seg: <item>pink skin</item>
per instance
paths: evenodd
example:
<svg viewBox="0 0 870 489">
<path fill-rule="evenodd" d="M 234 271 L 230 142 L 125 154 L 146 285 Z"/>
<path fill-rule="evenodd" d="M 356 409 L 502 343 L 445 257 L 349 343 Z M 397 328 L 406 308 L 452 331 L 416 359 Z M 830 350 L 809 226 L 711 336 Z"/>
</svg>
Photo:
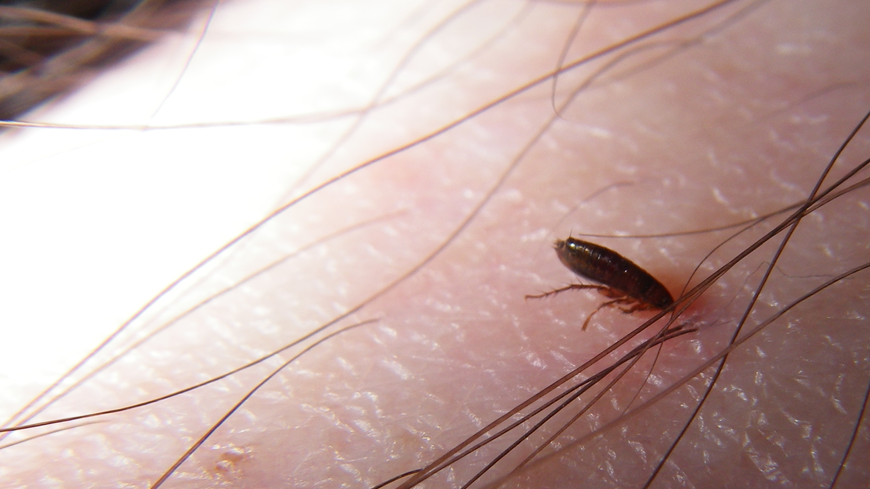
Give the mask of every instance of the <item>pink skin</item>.
<svg viewBox="0 0 870 489">
<path fill-rule="evenodd" d="M 592 292 L 568 292 L 534 302 L 522 299 L 578 280 L 558 262 L 550 243 L 571 234 L 631 235 L 672 234 L 661 238 L 591 239 L 620 252 L 664 282 L 676 298 L 704 256 L 733 231 L 674 235 L 743 221 L 806 199 L 824 166 L 870 105 L 865 4 L 843 2 L 768 2 L 700 40 L 699 36 L 749 4 L 736 2 L 646 40 L 647 49 L 619 51 L 559 76 L 555 98 L 549 80 L 490 107 L 442 135 L 383 159 L 292 206 L 209 271 L 184 282 L 189 295 L 160 302 L 129 329 L 151 332 L 179 312 L 282 256 L 346 228 L 381 218 L 319 244 L 177 323 L 51 407 L 37 419 L 48 419 L 141 402 L 215 377 L 291 342 L 348 311 L 353 313 L 328 330 L 376 319 L 313 348 L 259 390 L 166 483 L 165 487 L 366 487 L 427 463 L 654 315 L 603 310 L 583 333 L 579 325 L 603 298 Z M 351 167 L 431 133 L 554 69 L 582 4 L 482 2 L 466 10 L 445 3 L 337 2 L 273 7 L 251 2 L 222 5 L 186 72 L 181 67 L 194 42 L 182 37 L 138 57 L 67 103 L 27 120 L 159 126 L 207 121 L 264 121 L 367 107 L 389 74 L 398 74 L 381 99 L 396 102 L 371 111 L 323 165 L 295 185 L 355 119 L 329 116 L 322 121 L 141 132 L 31 130 L 4 136 L 4 213 L 36 212 L 10 222 L 3 264 L 24 263 L 10 275 L 5 321 L 21 331 L 3 368 L 3 414 L 15 412 L 169 282 L 280 204 Z M 868 381 L 868 278 L 864 272 L 813 297 L 733 352 L 702 410 L 653 483 L 654 487 L 827 487 L 854 429 Z M 700 330 L 665 346 L 641 395 L 633 399 L 653 361 L 650 354 L 537 462 L 508 477 L 504 487 L 642 487 L 698 402 L 705 386 L 698 378 L 634 417 L 616 420 L 723 349 L 776 248 L 770 243 L 716 283 L 679 321 Z M 213 423 L 282 362 L 272 360 L 223 381 L 150 406 L 0 450 L 0 486 L 150 486 Z M 859 189 L 803 220 L 747 325 L 758 324 L 825 280 L 866 260 L 867 190 Z M 671 1 L 596 5 L 565 58 L 570 62 L 700 7 Z M 779 222 L 781 215 L 733 240 L 703 263 L 692 287 Z M 505 444 L 434 477 L 427 487 L 460 487 Z M 868 428 L 863 425 L 839 488 L 867 480 Z M 834 173 L 834 179 L 868 156 L 866 129 Z M 477 485 L 505 476 L 531 449 L 525 444 Z M 586 79 L 602 74 L 554 119 L 554 113 Z M 104 87 L 119 80 L 126 91 L 112 96 Z M 84 371 L 104 363 L 114 347 L 103 352 Z M 126 333 L 118 339 L 119 349 L 136 339 Z M 40 431 L 4 438 L 3 445 Z"/>
</svg>

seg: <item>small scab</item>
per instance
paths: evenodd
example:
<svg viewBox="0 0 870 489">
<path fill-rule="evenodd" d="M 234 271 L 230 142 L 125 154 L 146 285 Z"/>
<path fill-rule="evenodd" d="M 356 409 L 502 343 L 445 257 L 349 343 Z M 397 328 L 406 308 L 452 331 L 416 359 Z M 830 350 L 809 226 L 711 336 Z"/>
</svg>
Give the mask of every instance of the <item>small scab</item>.
<svg viewBox="0 0 870 489">
<path fill-rule="evenodd" d="M 588 316 L 581 329 L 585 330 L 592 316 L 604 307 L 617 307 L 625 313 L 651 309 L 663 309 L 672 305 L 674 301 L 669 291 L 657 280 L 642 268 L 613 250 L 595 244 L 570 237 L 565 240 L 557 240 L 554 245 L 558 257 L 563 264 L 576 274 L 602 284 L 574 284 L 539 295 L 527 295 L 526 298 L 542 298 L 572 289 L 595 289 L 612 300 L 604 302 Z"/>
</svg>

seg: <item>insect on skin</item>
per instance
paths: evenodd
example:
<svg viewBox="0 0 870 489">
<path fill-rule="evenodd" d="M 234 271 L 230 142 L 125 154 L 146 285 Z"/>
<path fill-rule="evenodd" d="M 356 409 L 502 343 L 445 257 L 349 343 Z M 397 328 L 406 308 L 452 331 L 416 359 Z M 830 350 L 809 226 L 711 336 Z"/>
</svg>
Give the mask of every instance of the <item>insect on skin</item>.
<svg viewBox="0 0 870 489">
<path fill-rule="evenodd" d="M 634 263 L 614 251 L 599 245 L 569 237 L 565 240 L 557 240 L 554 245 L 557 255 L 562 263 L 573 272 L 601 284 L 573 284 L 538 295 L 527 295 L 526 298 L 542 298 L 572 289 L 596 289 L 603 295 L 612 299 L 603 303 L 588 316 L 581 329 L 585 331 L 593 315 L 605 307 L 617 307 L 625 313 L 651 309 L 664 309 L 675 302 L 668 290 L 650 274 Z"/>
</svg>

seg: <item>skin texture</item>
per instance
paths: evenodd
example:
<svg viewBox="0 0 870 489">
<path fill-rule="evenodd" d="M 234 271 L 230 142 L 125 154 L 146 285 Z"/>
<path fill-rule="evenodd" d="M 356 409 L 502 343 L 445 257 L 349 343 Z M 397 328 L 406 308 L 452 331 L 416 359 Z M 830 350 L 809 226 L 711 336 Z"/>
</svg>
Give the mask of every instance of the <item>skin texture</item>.
<svg viewBox="0 0 870 489">
<path fill-rule="evenodd" d="M 260 388 L 169 478 L 164 487 L 367 487 L 430 462 L 480 428 L 632 330 L 653 313 L 600 312 L 585 333 L 578 326 L 602 298 L 595 292 L 568 292 L 537 302 L 522 299 L 576 280 L 554 257 L 551 242 L 572 235 L 635 236 L 623 239 L 583 237 L 618 251 L 654 275 L 677 297 L 769 231 L 782 216 L 742 234 L 704 259 L 735 230 L 681 234 L 746 221 L 806 199 L 827 163 L 870 106 L 867 7 L 857 2 L 732 2 L 621 50 L 612 50 L 559 76 L 545 80 L 508 99 L 503 96 L 553 71 L 585 5 L 574 3 L 335 2 L 219 5 L 205 35 L 174 36 L 66 102 L 26 118 L 65 124 L 183 126 L 153 131 L 27 130 L 3 135 L 4 222 L 9 222 L 3 257 L 10 284 L 3 294 L 14 354 L 3 364 L 3 412 L 10 416 L 173 280 L 271 211 L 353 167 L 389 155 L 299 201 L 137 319 L 81 372 L 121 359 L 38 416 L 47 420 L 145 401 L 218 376 L 327 326 L 324 332 L 376 319 L 318 345 Z M 868 382 L 867 277 L 859 273 L 806 301 L 732 353 L 708 400 L 652 484 L 656 487 L 828 487 L 858 422 Z M 619 418 L 725 348 L 777 245 L 771 242 L 725 275 L 677 321 L 699 330 L 665 345 L 654 366 L 649 354 L 531 466 L 513 475 L 510 470 L 533 449 L 524 445 L 475 486 L 502 481 L 505 487 L 643 487 L 698 403 L 712 369 L 637 415 Z M 0 450 L 0 485 L 149 487 L 208 429 L 263 379 L 312 340 L 282 356 L 184 395 Z M 749 324 L 758 324 L 829 278 L 866 261 L 867 193 L 860 188 L 804 219 L 751 314 Z M 569 64 L 702 7 L 692 2 L 595 3 L 563 59 Z M 504 443 L 434 477 L 426 487 L 459 487 L 504 447 Z M 867 481 L 868 429 L 862 425 L 838 488 Z M 869 155 L 865 130 L 832 173 L 836 179 Z M 123 349 L 203 299 L 212 301 L 129 352 Z M 302 252 L 226 295 L 215 293 L 300 248 Z M 401 151 L 390 153 L 461 119 L 461 125 Z M 42 431 L 4 438 L 5 445 Z"/>
</svg>

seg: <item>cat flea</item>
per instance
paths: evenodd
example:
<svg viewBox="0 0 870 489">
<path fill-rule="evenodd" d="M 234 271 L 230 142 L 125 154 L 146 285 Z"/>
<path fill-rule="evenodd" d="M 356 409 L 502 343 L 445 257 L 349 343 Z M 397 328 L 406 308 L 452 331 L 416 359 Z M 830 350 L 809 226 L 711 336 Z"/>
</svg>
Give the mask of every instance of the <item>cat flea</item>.
<svg viewBox="0 0 870 489">
<path fill-rule="evenodd" d="M 574 273 L 601 284 L 573 284 L 538 295 L 527 295 L 526 298 L 542 298 L 572 289 L 596 289 L 603 295 L 611 299 L 603 303 L 588 316 L 581 328 L 585 331 L 593 315 L 605 307 L 617 307 L 625 313 L 653 309 L 664 309 L 675 302 L 668 290 L 655 278 L 636 264 L 614 251 L 596 244 L 569 237 L 565 240 L 556 240 L 554 247 L 561 262 Z"/>
</svg>

